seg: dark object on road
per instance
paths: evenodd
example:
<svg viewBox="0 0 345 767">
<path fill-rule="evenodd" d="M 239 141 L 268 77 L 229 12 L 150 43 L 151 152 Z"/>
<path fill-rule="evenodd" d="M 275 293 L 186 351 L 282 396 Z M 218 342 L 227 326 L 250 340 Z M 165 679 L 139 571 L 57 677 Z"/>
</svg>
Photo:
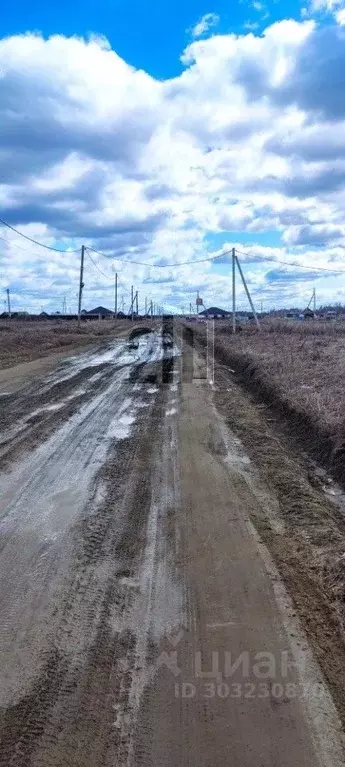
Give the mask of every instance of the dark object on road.
<svg viewBox="0 0 345 767">
<path fill-rule="evenodd" d="M 139 345 L 139 340 L 140 336 L 146 335 L 152 332 L 152 328 L 142 327 L 137 327 L 132 330 L 130 334 L 128 344 L 128 348 L 132 350 L 138 349 Z"/>
<path fill-rule="evenodd" d="M 163 347 L 164 349 L 171 348 L 173 348 L 173 339 L 171 335 L 167 333 L 165 333 L 164 332 L 162 341 Z"/>
</svg>

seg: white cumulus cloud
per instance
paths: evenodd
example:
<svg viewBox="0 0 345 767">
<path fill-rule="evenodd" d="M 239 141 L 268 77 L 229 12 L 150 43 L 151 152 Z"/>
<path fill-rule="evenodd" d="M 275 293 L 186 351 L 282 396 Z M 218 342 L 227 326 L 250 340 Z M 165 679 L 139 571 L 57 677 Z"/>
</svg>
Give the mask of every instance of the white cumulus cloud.
<svg viewBox="0 0 345 767">
<path fill-rule="evenodd" d="M 192 29 L 191 32 L 193 37 L 196 38 L 200 37 L 206 33 L 211 29 L 218 25 L 219 21 L 219 16 L 214 13 L 207 13 L 201 17 L 201 18 Z"/>
<path fill-rule="evenodd" d="M 57 308 L 65 294 L 75 309 L 78 280 L 79 253 L 71 252 L 85 244 L 105 254 L 106 258 L 93 254 L 96 265 L 86 258 L 85 305 L 113 302 L 114 269 L 118 270 L 124 301 L 133 282 L 141 294 L 177 307 L 189 303 L 198 288 L 207 303 L 227 305 L 230 300 L 227 266 L 218 271 L 208 262 L 185 266 L 183 262 L 222 252 L 233 244 L 252 254 L 244 263 L 252 293 L 276 304 L 301 302 L 308 291 L 307 271 L 286 267 L 289 277 L 279 278 L 279 259 L 311 267 L 322 265 L 334 270 L 343 268 L 345 249 L 343 214 L 345 203 L 345 103 L 344 99 L 345 31 L 339 26 L 320 28 L 312 21 L 285 20 L 268 26 L 260 36 L 252 33 L 218 35 L 191 42 L 182 55 L 183 73 L 174 78 L 160 81 L 126 63 L 102 38 L 81 39 L 55 35 L 47 39 L 38 34 L 18 35 L 0 40 L 0 203 L 3 218 L 29 236 L 69 252 L 65 254 L 49 253 L 0 228 L 0 290 L 10 286 L 15 306 Z M 329 279 L 323 276 L 320 294 L 327 298 L 339 289 L 331 271 Z"/>
</svg>

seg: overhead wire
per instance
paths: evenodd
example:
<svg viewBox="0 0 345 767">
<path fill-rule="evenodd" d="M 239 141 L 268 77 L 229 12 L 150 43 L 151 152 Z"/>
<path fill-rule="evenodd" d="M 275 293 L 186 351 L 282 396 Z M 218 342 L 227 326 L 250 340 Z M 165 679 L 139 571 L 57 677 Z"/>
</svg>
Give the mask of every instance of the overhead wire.
<svg viewBox="0 0 345 767">
<path fill-rule="evenodd" d="M 330 269 L 325 267 L 309 266 L 295 262 L 290 262 L 282 261 L 273 257 L 270 259 L 265 256 L 263 256 L 261 260 L 264 261 L 272 261 L 272 263 L 277 263 L 284 266 L 292 266 L 298 268 L 306 269 L 310 271 L 318 271 L 329 272 L 334 274 L 336 272 L 340 273 L 345 271 L 345 269 Z M 250 252 L 243 252 L 236 248 L 236 252 L 237 252 L 241 255 L 248 256 L 252 256 L 260 260 L 260 256 L 254 253 Z"/>
<path fill-rule="evenodd" d="M 1 236 L 0 235 L 0 239 L 8 245 L 8 246 L 16 248 L 29 255 L 32 255 L 28 249 L 23 248 L 19 245 L 17 243 L 11 242 L 7 239 Z"/>
<path fill-rule="evenodd" d="M 132 263 L 138 265 L 154 268 L 159 268 L 176 267 L 184 265 L 191 265 L 208 261 L 213 261 L 222 257 L 227 253 L 222 253 L 215 256 L 211 256 L 200 259 L 195 260 L 191 260 L 183 262 L 177 262 L 162 264 L 157 264 L 139 261 L 127 258 L 123 263 Z M 92 248 L 87 247 L 86 249 L 95 253 L 107 259 L 110 257 L 103 253 Z"/>
<path fill-rule="evenodd" d="M 102 275 L 104 277 L 108 280 L 113 279 L 113 277 L 111 277 L 103 272 L 97 264 L 90 254 L 88 247 L 86 250 L 88 256 L 90 260 L 94 266 Z"/>
<path fill-rule="evenodd" d="M 86 248 L 87 254 L 95 268 L 109 281 L 113 281 L 115 276 L 115 272 L 111 277 L 103 272 L 95 261 L 92 257 L 88 251 Z M 131 292 L 119 279 L 118 282 L 118 287 L 121 287 L 125 292 L 129 293 Z M 113 286 L 109 285 L 108 287 L 110 288 Z"/>
<path fill-rule="evenodd" d="M 75 253 L 80 251 L 78 250 L 74 250 L 66 249 L 68 250 L 63 250 L 49 246 L 36 240 L 21 232 L 11 225 L 9 224 L 0 217 L 0 223 L 5 226 L 18 235 L 36 245 L 46 249 L 52 251 L 59 253 Z"/>
<path fill-rule="evenodd" d="M 198 259 L 155 264 L 130 258 L 126 258 L 122 263 L 124 264 L 129 263 L 150 268 L 168 268 L 216 261 L 223 258 L 231 253 L 233 249 L 232 248 L 216 255 L 208 256 Z M 275 264 L 286 267 L 291 267 L 334 274 L 344 272 L 345 269 L 339 268 L 332 269 L 327 267 L 314 266 L 310 266 L 293 261 L 284 261 L 273 256 L 271 260 L 265 256 L 260 257 L 257 253 L 240 251 L 237 247 L 236 252 L 243 256 L 250 257 L 263 261 L 270 261 Z M 64 250 L 47 245 L 25 234 L 17 229 L 1 218 L 0 223 L 19 236 L 37 246 L 53 252 L 63 254 L 79 252 L 79 249 L 75 250 L 67 249 Z M 92 257 L 90 253 L 94 253 L 108 260 L 111 254 L 106 254 L 86 245 L 85 249 L 93 265 L 104 278 L 108 281 L 112 281 L 114 276 L 110 276 L 103 271 Z M 9 241 L 0 235 L 0 239 L 10 246 L 16 247 L 24 252 L 28 252 L 18 244 Z M 131 292 L 120 280 L 118 284 L 127 294 Z M 112 256 L 114 260 L 120 260 L 119 257 Z"/>
<path fill-rule="evenodd" d="M 148 267 L 157 268 L 165 268 L 188 265 L 210 261 L 214 261 L 230 254 L 232 248 L 217 255 L 204 257 L 201 259 L 190 260 L 182 262 L 174 262 L 162 264 L 156 264 L 140 261 L 133 259 L 126 258 L 125 263 L 131 263 Z M 79 250 L 64 249 L 64 250 L 47 245 L 25 234 L 17 229 L 0 217 L 0 223 L 21 237 L 34 244 L 47 250 L 59 253 L 77 253 Z M 340 272 L 345 270 L 339 269 L 331 269 L 324 267 L 311 266 L 311 267 L 294 262 L 286 262 L 272 257 L 272 262 L 278 263 L 284 266 L 293 266 L 297 268 L 311 269 L 328 272 Z M 109 256 L 93 248 L 86 246 L 88 253 L 92 252 L 108 259 Z M 242 255 L 249 256 L 254 255 L 257 259 L 257 255 L 250 252 L 244 252 L 236 248 L 237 252 Z M 20 248 L 16 243 L 11 243 L 3 237 L 0 237 L 3 241 L 12 246 Z M 97 269 L 107 278 L 107 277 L 94 261 L 93 262 Z"/>
<path fill-rule="evenodd" d="M 201 259 L 191 260 L 183 262 L 178 262 L 163 264 L 154 264 L 146 262 L 138 261 L 131 259 L 126 259 L 125 263 L 133 263 L 139 265 L 156 268 L 176 267 L 186 265 L 191 265 L 204 262 L 215 261 L 222 258 L 227 255 L 231 254 L 232 248 L 217 255 L 206 257 Z M 285 266 L 292 266 L 304 269 L 322 271 L 332 273 L 345 271 L 345 269 L 341 269 L 337 268 L 333 269 L 323 267 L 302 265 L 297 262 L 290 262 L 282 261 L 274 257 L 271 260 L 266 257 L 262 257 L 261 261 L 267 261 L 272 260 L 272 263 L 276 263 Z M 245 252 L 236 248 L 235 250 L 241 255 L 248 256 L 252 256 L 260 259 L 260 256 L 251 252 Z M 107 259 L 110 257 L 105 254 L 89 247 L 86 249 L 95 253 Z"/>
</svg>

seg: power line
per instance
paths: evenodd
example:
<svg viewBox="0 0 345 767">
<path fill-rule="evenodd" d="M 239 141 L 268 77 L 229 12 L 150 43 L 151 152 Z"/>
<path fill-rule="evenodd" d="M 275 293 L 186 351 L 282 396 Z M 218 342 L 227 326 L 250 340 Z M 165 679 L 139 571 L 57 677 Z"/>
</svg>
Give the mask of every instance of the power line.
<svg viewBox="0 0 345 767">
<path fill-rule="evenodd" d="M 111 276 L 105 274 L 100 268 L 88 251 L 90 250 L 87 247 L 87 254 L 95 268 L 108 280 L 109 280 L 113 281 L 114 277 L 113 275 Z M 122 287 L 123 291 L 124 289 L 128 294 L 131 291 L 127 288 L 125 286 L 121 281 L 118 281 L 118 285 Z M 111 287 L 113 286 L 109 286 L 109 288 Z"/>
<path fill-rule="evenodd" d="M 99 267 L 90 254 L 89 249 L 88 247 L 86 250 L 89 258 L 94 266 L 102 275 L 104 277 L 108 280 L 113 279 L 113 277 L 111 277 L 103 272 Z"/>
<path fill-rule="evenodd" d="M 215 260 L 220 258 L 224 256 L 227 252 L 215 256 L 211 256 L 200 259 L 195 260 L 191 260 L 183 262 L 178 262 L 162 264 L 156 264 L 139 261 L 131 259 L 127 259 L 122 263 L 132 263 L 138 265 L 145 266 L 153 268 L 159 268 L 176 267 L 184 265 L 192 265 L 198 263 Z M 109 256 L 92 248 L 87 247 L 87 250 L 97 254 L 109 260 Z"/>
<path fill-rule="evenodd" d="M 277 263 L 281 265 L 288 266 L 293 266 L 299 268 L 306 269 L 310 271 L 321 271 L 333 273 L 336 272 L 344 272 L 344 269 L 330 269 L 325 267 L 309 266 L 300 264 L 296 262 L 288 262 L 282 261 L 273 257 L 269 259 L 263 256 L 260 260 L 266 261 L 270 261 L 270 259 L 272 263 Z M 259 259 L 261 257 L 254 253 L 250 252 L 245 253 L 241 251 L 236 248 L 236 251 L 240 254 L 246 256 L 252 256 Z"/>
<path fill-rule="evenodd" d="M 166 268 L 187 265 L 191 265 L 210 261 L 214 261 L 230 254 L 232 249 L 230 249 L 215 256 L 208 256 L 201 259 L 190 260 L 183 262 L 177 262 L 162 264 L 156 264 L 134 260 L 135 259 L 126 259 L 125 263 L 131 263 L 152 268 Z M 21 232 L 1 218 L 0 223 L 21 237 L 34 244 L 47 250 L 59 253 L 77 253 L 80 249 L 74 250 L 67 249 L 63 250 L 49 246 L 36 240 Z M 341 272 L 345 269 L 331 269 L 323 267 L 311 266 L 302 265 L 296 262 L 286 262 L 272 257 L 272 263 L 277 263 L 284 266 L 292 266 L 298 268 L 328 272 Z M 87 246 L 86 249 L 93 264 L 106 279 L 110 279 L 98 266 L 93 260 L 90 255 L 90 251 L 107 259 L 110 257 L 101 252 Z M 237 252 L 245 256 L 254 256 L 258 258 L 257 254 L 249 252 L 245 253 L 236 248 Z M 17 244 L 11 243 L 3 237 L 0 237 L 6 244 L 22 249 Z M 269 260 L 262 256 L 262 260 Z"/>
<path fill-rule="evenodd" d="M 5 242 L 8 246 L 16 248 L 29 255 L 33 255 L 27 249 L 23 248 L 16 243 L 12 242 L 11 242 L 5 238 L 0 236 L 0 239 Z"/>
<path fill-rule="evenodd" d="M 132 263 L 143 266 L 157 268 L 176 267 L 184 265 L 191 265 L 204 262 L 215 261 L 231 254 L 232 248 L 215 256 L 211 256 L 200 259 L 181 262 L 162 264 L 155 264 L 129 259 L 122 263 Z M 332 269 L 324 267 L 310 266 L 303 265 L 296 262 L 290 262 L 282 261 L 273 257 L 270 260 L 263 256 L 260 260 L 265 261 L 272 260 L 272 263 L 276 263 L 285 266 L 290 266 L 310 270 L 322 271 L 332 273 L 345 271 L 344 269 Z M 251 252 L 243 252 L 236 248 L 236 251 L 240 254 L 246 256 L 253 256 L 260 259 L 260 256 Z M 88 251 L 91 251 L 107 259 L 110 258 L 103 253 L 95 250 L 91 248 L 87 248 Z"/>
<path fill-rule="evenodd" d="M 0 223 L 7 227 L 18 235 L 38 246 L 42 247 L 48 250 L 60 253 L 75 253 L 80 251 L 78 250 L 62 250 L 49 246 L 38 241 L 30 237 L 19 231 L 15 228 L 0 218 Z"/>
</svg>

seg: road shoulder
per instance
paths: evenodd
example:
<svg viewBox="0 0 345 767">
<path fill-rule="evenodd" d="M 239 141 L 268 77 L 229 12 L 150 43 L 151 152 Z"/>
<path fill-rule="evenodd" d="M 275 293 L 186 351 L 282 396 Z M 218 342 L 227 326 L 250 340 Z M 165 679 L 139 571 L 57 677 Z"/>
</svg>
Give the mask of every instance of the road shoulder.
<svg viewBox="0 0 345 767">
<path fill-rule="evenodd" d="M 194 603 L 194 613 L 197 617 L 192 644 L 199 649 L 209 671 L 212 653 L 218 654 L 218 672 L 223 675 L 206 681 L 216 682 L 214 698 L 196 707 L 196 718 L 202 714 L 196 748 L 202 765 L 207 745 L 201 731 L 217 743 L 215 763 L 221 765 L 228 761 L 245 765 L 266 764 L 340 765 L 344 763 L 339 720 L 330 696 L 282 583 L 265 546 L 250 522 L 260 502 L 243 476 L 241 460 L 245 457 L 239 450 L 214 407 L 208 383 L 194 382 L 183 386 L 180 425 L 181 489 L 186 529 L 184 540 L 188 542 L 189 575 Z M 224 678 L 223 659 L 229 650 L 233 660 L 248 653 L 249 669 L 235 677 L 237 700 L 231 697 L 233 678 Z M 267 678 L 261 679 L 254 661 L 260 653 L 269 654 L 274 661 Z M 224 682 L 230 689 L 229 697 L 222 699 L 216 692 L 227 693 L 227 688 L 218 688 Z M 293 663 L 288 669 L 283 667 L 282 660 L 286 655 Z M 228 737 L 235 725 L 236 739 Z M 267 687 L 258 687 L 263 682 L 269 683 Z"/>
</svg>

